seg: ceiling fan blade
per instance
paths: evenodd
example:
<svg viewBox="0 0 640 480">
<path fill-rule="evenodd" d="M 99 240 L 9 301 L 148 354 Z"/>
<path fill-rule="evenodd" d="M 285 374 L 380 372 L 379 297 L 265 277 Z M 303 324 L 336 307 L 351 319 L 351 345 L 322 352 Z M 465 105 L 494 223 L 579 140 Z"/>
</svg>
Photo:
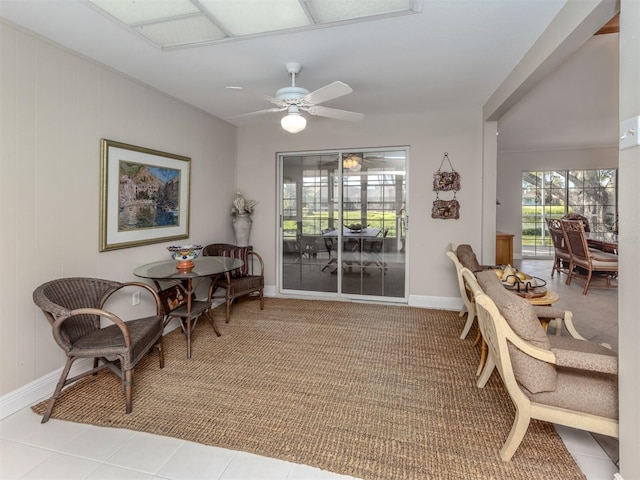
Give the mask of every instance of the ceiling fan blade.
<svg viewBox="0 0 640 480">
<path fill-rule="evenodd" d="M 327 85 L 305 95 L 302 100 L 306 103 L 315 105 L 352 93 L 353 91 L 351 87 L 344 83 L 339 81 L 336 81 Z"/>
<path fill-rule="evenodd" d="M 305 110 L 312 115 L 314 115 L 332 118 L 340 120 L 355 122 L 362 120 L 364 118 L 364 114 L 354 112 L 331 108 L 320 106 L 312 106 Z"/>
<path fill-rule="evenodd" d="M 224 118 L 224 120 L 236 119 L 237 118 L 253 116 L 268 113 L 279 112 L 283 111 L 287 109 L 287 107 L 283 107 L 281 108 L 277 107 L 273 107 L 273 108 L 247 113 L 233 116 Z"/>
<path fill-rule="evenodd" d="M 246 94 L 257 97 L 272 103 L 281 107 L 285 105 L 285 103 L 275 97 L 259 93 L 246 89 L 242 87 L 234 86 L 228 86 L 227 89 L 232 91 Z"/>
</svg>

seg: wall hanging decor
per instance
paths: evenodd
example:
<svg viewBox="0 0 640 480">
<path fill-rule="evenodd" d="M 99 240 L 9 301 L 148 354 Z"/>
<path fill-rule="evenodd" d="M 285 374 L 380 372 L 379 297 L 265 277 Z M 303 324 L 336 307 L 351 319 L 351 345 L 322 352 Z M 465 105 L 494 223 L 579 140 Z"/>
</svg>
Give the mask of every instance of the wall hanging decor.
<svg viewBox="0 0 640 480">
<path fill-rule="evenodd" d="M 188 238 L 189 234 L 189 200 L 190 158 L 182 156 L 108 140 L 101 138 L 101 178 L 100 251 L 112 250 Z"/>
<path fill-rule="evenodd" d="M 439 168 L 434 174 L 433 185 L 433 189 L 436 193 L 436 199 L 433 203 L 432 212 L 432 218 L 439 219 L 459 219 L 459 215 L 460 205 L 456 198 L 456 194 L 461 188 L 461 178 L 459 173 L 455 171 L 449 158 L 446 151 Z M 453 198 L 449 200 L 439 199 L 440 192 L 453 192 Z M 445 160 L 449 163 L 450 171 L 442 170 Z"/>
<path fill-rule="evenodd" d="M 432 213 L 432 218 L 441 219 L 459 219 L 459 212 L 460 206 L 458 201 L 454 198 L 453 200 L 441 200 L 437 199 L 433 202 Z"/>
</svg>

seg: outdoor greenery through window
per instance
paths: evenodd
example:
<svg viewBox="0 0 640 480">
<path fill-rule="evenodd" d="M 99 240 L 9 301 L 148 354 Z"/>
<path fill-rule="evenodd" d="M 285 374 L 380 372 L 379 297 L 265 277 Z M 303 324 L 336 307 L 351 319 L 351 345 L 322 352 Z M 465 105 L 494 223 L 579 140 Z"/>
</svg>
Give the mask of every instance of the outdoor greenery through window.
<svg viewBox="0 0 640 480">
<path fill-rule="evenodd" d="M 559 218 L 568 213 L 578 213 L 587 218 L 592 232 L 617 232 L 617 169 L 600 169 L 594 170 L 548 171 L 523 172 L 522 185 L 522 257 L 553 257 L 553 245 L 546 226 L 546 219 L 551 218 Z"/>
</svg>

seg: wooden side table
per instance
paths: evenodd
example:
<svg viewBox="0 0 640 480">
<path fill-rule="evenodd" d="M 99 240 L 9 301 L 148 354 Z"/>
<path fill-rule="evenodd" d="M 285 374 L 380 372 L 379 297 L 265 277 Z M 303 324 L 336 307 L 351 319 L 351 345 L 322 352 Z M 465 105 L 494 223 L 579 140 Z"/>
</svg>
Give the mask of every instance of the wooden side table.
<svg viewBox="0 0 640 480">
<path fill-rule="evenodd" d="M 496 232 L 496 265 L 513 265 L 513 239 L 514 235 L 502 232 Z"/>
</svg>

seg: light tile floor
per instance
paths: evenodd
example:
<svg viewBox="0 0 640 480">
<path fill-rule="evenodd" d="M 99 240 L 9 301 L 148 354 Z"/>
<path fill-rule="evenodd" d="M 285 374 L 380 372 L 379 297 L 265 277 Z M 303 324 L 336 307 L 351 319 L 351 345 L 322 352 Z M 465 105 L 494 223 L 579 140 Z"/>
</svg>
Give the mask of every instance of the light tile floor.
<svg viewBox="0 0 640 480">
<path fill-rule="evenodd" d="M 60 421 L 53 419 L 44 425 L 40 423 L 41 417 L 34 414 L 28 407 L 0 421 L 0 479 L 164 479 L 187 480 L 206 479 L 229 480 L 333 480 L 353 478 L 315 468 L 242 452 L 237 452 L 166 437 L 125 430 Z M 570 287 L 563 286 L 564 278 L 550 280 L 549 287 L 559 292 L 562 300 L 557 305 L 574 309 L 576 325 L 580 332 L 598 341 L 606 341 L 617 347 L 617 314 L 613 315 L 614 304 L 617 313 L 617 293 L 614 289 L 597 294 L 595 289 L 584 298 L 581 294 L 582 288 L 577 284 Z M 564 427 L 556 427 L 574 458 L 589 480 L 612 480 L 617 468 L 589 433 Z M 550 262 L 531 261 L 517 262 L 522 270 L 542 278 L 547 278 L 550 271 Z M 611 303 L 610 307 L 602 307 L 602 303 Z"/>
</svg>

